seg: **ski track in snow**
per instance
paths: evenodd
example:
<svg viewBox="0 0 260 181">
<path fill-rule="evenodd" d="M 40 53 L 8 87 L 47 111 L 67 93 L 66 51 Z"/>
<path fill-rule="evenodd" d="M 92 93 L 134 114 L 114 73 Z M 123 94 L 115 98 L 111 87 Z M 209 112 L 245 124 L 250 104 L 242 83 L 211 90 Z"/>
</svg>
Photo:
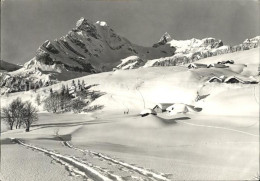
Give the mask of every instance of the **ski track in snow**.
<svg viewBox="0 0 260 181">
<path fill-rule="evenodd" d="M 31 148 L 32 150 L 36 150 L 44 153 L 63 165 L 72 173 L 79 175 L 80 175 L 85 179 L 89 180 L 89 178 L 94 181 L 109 181 L 116 180 L 117 177 L 109 178 L 112 175 L 106 174 L 108 173 L 100 168 L 99 169 L 100 172 L 99 172 L 89 165 L 74 157 L 67 156 L 45 149 L 28 144 L 27 144 L 22 141 L 18 139 L 11 139 L 15 142 L 28 148 Z M 105 174 L 107 175 L 109 176 L 105 176 Z"/>
<path fill-rule="evenodd" d="M 214 126 L 205 125 L 201 124 L 188 123 L 188 122 L 178 120 L 177 122 L 179 122 L 187 125 L 199 127 L 204 127 L 209 128 L 220 129 L 230 131 L 239 133 L 248 135 L 256 137 L 259 137 L 259 135 L 254 134 L 247 132 L 242 131 L 234 129 L 222 127 Z"/>
<path fill-rule="evenodd" d="M 105 155 L 101 153 L 93 152 L 95 151 L 85 150 L 81 149 L 73 146 L 70 142 L 64 141 L 63 144 L 68 147 L 84 153 L 89 153 L 93 155 L 94 156 L 101 158 L 105 160 L 113 163 L 124 167 L 128 169 L 136 172 L 144 176 L 149 178 L 149 180 L 167 181 L 171 181 L 164 175 L 166 174 L 160 173 L 155 173 L 146 169 L 137 167 L 121 161 L 119 161 L 115 159 Z"/>
<path fill-rule="evenodd" d="M 119 169 L 117 168 L 120 173 L 127 173 L 127 176 L 122 176 L 114 173 L 108 168 L 103 168 L 99 166 L 94 165 L 81 158 L 73 156 L 64 155 L 55 151 L 53 151 L 40 147 L 25 143 L 25 142 L 15 138 L 11 138 L 12 141 L 27 148 L 41 152 L 52 158 L 55 162 L 65 166 L 66 170 L 68 170 L 71 176 L 80 177 L 84 180 L 91 181 L 129 181 L 133 180 L 140 181 L 171 181 L 167 178 L 171 175 L 170 174 L 156 173 L 152 171 L 129 164 L 122 161 L 119 161 L 103 154 L 88 150 L 84 150 L 73 146 L 69 141 L 63 141 L 61 137 L 60 138 L 62 144 L 67 147 L 81 152 L 85 154 L 89 154 L 93 159 L 98 159 L 108 165 L 114 165 L 114 167 L 120 167 Z"/>
</svg>

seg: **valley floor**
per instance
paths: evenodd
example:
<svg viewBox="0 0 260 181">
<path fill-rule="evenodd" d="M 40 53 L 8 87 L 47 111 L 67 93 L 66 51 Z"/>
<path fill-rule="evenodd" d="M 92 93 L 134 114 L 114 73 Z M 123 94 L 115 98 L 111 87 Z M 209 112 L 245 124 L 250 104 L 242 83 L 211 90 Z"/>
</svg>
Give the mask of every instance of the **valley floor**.
<svg viewBox="0 0 260 181">
<path fill-rule="evenodd" d="M 6 131 L 1 134 L 1 180 L 5 181 L 50 180 L 54 181 L 59 180 L 245 180 L 254 178 L 258 174 L 259 166 L 259 122 L 258 117 L 224 116 L 210 116 L 194 114 L 181 114 L 170 117 L 164 113 L 157 116 L 140 117 L 137 112 L 127 115 L 118 112 L 110 113 L 99 112 L 94 114 L 59 114 L 39 113 L 39 122 L 34 125 L 28 134 L 21 130 Z"/>
</svg>

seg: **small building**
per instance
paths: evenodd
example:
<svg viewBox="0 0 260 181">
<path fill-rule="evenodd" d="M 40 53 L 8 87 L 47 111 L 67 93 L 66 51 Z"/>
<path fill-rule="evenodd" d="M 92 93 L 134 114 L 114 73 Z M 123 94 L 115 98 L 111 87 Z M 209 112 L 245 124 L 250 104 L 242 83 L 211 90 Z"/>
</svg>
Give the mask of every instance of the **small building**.
<svg viewBox="0 0 260 181">
<path fill-rule="evenodd" d="M 161 113 L 166 112 L 166 110 L 170 105 L 171 107 L 172 103 L 160 103 L 156 105 L 153 109 L 156 113 Z"/>
<path fill-rule="evenodd" d="M 148 116 L 149 114 L 156 115 L 158 114 L 153 110 L 148 108 L 145 108 L 147 109 L 142 110 L 140 114 L 142 117 Z"/>
<path fill-rule="evenodd" d="M 222 61 L 216 63 L 218 64 L 234 64 L 234 61 L 232 60 L 225 60 L 227 61 Z"/>
<path fill-rule="evenodd" d="M 214 67 L 214 64 L 208 64 L 207 67 L 208 68 Z"/>
<path fill-rule="evenodd" d="M 229 76 L 231 77 L 226 78 L 224 82 L 227 83 L 243 83 L 244 85 L 245 81 L 243 81 L 243 80 L 238 78 L 234 76 Z"/>
<path fill-rule="evenodd" d="M 197 107 L 190 105 L 189 105 L 182 103 L 176 103 L 172 105 L 167 108 L 167 112 L 171 115 L 180 114 L 185 114 L 191 112 L 193 113 L 197 112 L 201 112 L 202 110 L 202 108 Z"/>
<path fill-rule="evenodd" d="M 186 104 L 181 103 L 177 103 L 175 104 L 174 104 L 170 106 L 166 109 L 169 114 L 172 115 L 182 113 L 187 113 L 188 111 Z"/>
<path fill-rule="evenodd" d="M 243 77 L 231 76 L 227 78 L 226 78 L 224 82 L 227 83 L 235 83 L 250 84 L 257 84 L 258 82 L 257 80 L 249 77 L 250 78 Z"/>
<path fill-rule="evenodd" d="M 224 81 L 225 77 L 224 76 L 216 77 L 218 76 L 214 76 L 212 77 L 206 82 L 210 83 L 215 82 L 222 83 Z"/>
<path fill-rule="evenodd" d="M 207 68 L 207 65 L 205 64 L 194 63 L 190 63 L 188 66 L 189 69 L 194 69 L 203 68 Z"/>
</svg>

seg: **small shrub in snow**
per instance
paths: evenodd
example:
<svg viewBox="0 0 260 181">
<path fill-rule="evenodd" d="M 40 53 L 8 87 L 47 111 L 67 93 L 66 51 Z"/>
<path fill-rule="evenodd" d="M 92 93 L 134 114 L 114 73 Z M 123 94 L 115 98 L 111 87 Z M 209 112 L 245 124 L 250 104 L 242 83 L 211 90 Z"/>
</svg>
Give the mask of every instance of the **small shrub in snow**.
<svg viewBox="0 0 260 181">
<path fill-rule="evenodd" d="M 72 91 L 67 86 L 62 85 L 61 89 L 57 92 L 50 89 L 50 95 L 43 101 L 44 103 L 44 109 L 48 111 L 49 112 L 56 113 L 60 113 L 72 111 L 75 113 L 79 113 L 82 112 L 83 108 L 88 105 L 89 101 L 93 101 L 101 96 L 105 94 L 105 93 L 98 91 L 88 91 L 89 88 L 83 88 L 82 85 L 85 85 L 84 81 L 81 85 L 80 89 Z M 92 110 L 95 110 L 101 108 L 99 107 L 93 107 L 88 110 L 94 109 Z M 74 87 L 75 83 L 74 79 L 72 82 L 72 86 Z M 88 99 L 87 103 L 83 100 L 85 100 Z M 79 80 L 77 84 L 80 84 Z M 95 86 L 97 85 L 93 85 L 91 86 Z"/>
<path fill-rule="evenodd" d="M 83 100 L 79 99 L 74 99 L 71 104 L 71 108 L 74 113 L 81 113 L 84 107 L 87 106 L 87 102 L 86 104 Z"/>
</svg>

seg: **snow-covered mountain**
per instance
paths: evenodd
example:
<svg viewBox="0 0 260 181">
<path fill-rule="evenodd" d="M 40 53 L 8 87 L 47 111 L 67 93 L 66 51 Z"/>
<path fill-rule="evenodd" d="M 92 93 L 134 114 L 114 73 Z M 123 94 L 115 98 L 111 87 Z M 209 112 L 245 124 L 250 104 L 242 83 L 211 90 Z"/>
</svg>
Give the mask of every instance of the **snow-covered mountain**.
<svg viewBox="0 0 260 181">
<path fill-rule="evenodd" d="M 115 33 L 115 32 L 105 21 L 98 21 L 94 23 L 87 19 L 83 18 L 77 21 L 76 26 L 64 36 L 58 39 L 52 40 L 47 40 L 37 49 L 35 57 L 25 63 L 22 68 L 5 76 L 2 80 L 1 85 L 6 85 L 6 82 L 16 82 L 11 79 L 19 77 L 27 80 L 32 83 L 36 83 L 40 80 L 43 82 L 48 82 L 48 86 L 52 82 L 62 81 L 84 76 L 89 74 L 107 71 L 111 71 L 121 63 L 121 59 L 124 59 L 130 56 L 137 56 L 143 60 L 156 59 L 154 58 L 166 57 L 174 55 L 175 49 L 168 44 L 163 45 L 159 47 L 145 47 L 133 44 L 125 38 Z M 130 68 L 134 68 L 139 65 L 128 67 Z"/>
<path fill-rule="evenodd" d="M 147 60 L 148 59 L 152 59 L 174 55 L 174 48 L 169 45 L 166 45 L 160 48 L 146 47 L 135 45 L 125 38 L 115 33 L 113 29 L 105 22 L 101 21 L 94 23 L 84 18 L 82 18 L 76 22 L 76 28 L 69 31 L 67 35 L 53 41 L 48 40 L 43 43 L 36 52 L 36 56 L 28 63 L 23 68 L 29 69 L 33 67 L 39 67 L 39 63 L 46 65 L 55 65 L 61 69 L 63 68 L 70 71 L 93 73 L 106 71 L 110 71 L 119 64 L 121 59 L 135 55 Z"/>
<path fill-rule="evenodd" d="M 193 38 L 189 40 L 178 40 L 172 39 L 170 35 L 166 32 L 152 47 L 146 47 L 137 45 L 132 43 L 128 40 L 120 35 L 116 34 L 114 30 L 104 21 L 98 21 L 94 23 L 84 18 L 77 21 L 76 26 L 64 36 L 58 39 L 52 40 L 47 40 L 37 49 L 35 57 L 24 64 L 22 68 L 1 76 L 0 87 L 8 87 L 12 93 L 13 87 L 20 87 L 21 82 L 30 83 L 34 89 L 40 81 L 44 85 L 49 85 L 56 82 L 63 81 L 91 74 L 118 69 L 133 69 L 141 67 L 162 66 L 171 66 L 180 65 L 196 61 L 200 59 L 227 53 L 251 49 L 259 46 L 260 42 L 260 36 L 250 39 L 246 39 L 242 44 L 234 46 L 224 45 L 222 41 L 214 38 L 209 38 L 199 39 Z"/>
<path fill-rule="evenodd" d="M 145 64 L 138 66 L 140 67 L 166 66 L 171 66 L 182 65 L 199 60 L 205 58 L 219 55 L 229 53 L 246 50 L 252 49 L 260 46 L 260 36 L 255 37 L 251 39 L 247 39 L 241 44 L 233 46 L 224 45 L 222 41 L 214 38 L 210 38 L 198 39 L 194 38 L 187 40 L 176 40 L 172 39 L 170 35 L 166 32 L 159 41 L 158 43 L 154 44 L 154 47 L 159 47 L 159 46 L 168 44 L 176 49 L 174 56 L 165 57 L 161 57 L 156 59 L 147 60 Z M 139 68 L 136 65 L 134 68 Z"/>
</svg>

